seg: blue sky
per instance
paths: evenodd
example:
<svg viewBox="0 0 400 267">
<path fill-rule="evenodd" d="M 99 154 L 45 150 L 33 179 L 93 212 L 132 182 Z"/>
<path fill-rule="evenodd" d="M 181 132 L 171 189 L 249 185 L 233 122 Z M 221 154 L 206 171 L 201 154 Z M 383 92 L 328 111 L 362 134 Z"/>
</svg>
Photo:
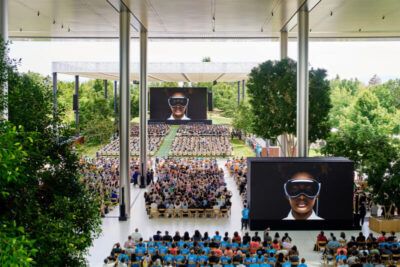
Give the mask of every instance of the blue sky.
<svg viewBox="0 0 400 267">
<path fill-rule="evenodd" d="M 326 68 L 330 79 L 338 75 L 343 78 L 357 78 L 365 83 L 376 73 L 384 81 L 395 78 L 400 78 L 400 41 L 351 41 L 319 42 L 310 42 L 309 49 L 309 60 L 312 67 Z M 148 51 L 149 62 L 200 62 L 202 58 L 208 56 L 215 62 L 261 62 L 271 59 L 279 59 L 279 43 L 271 41 L 150 41 Z M 22 62 L 19 70 L 25 72 L 29 70 L 46 75 L 51 75 L 51 62 L 56 61 L 118 61 L 118 41 L 72 41 L 14 41 L 10 47 L 10 55 L 14 58 L 21 58 Z M 137 41 L 132 41 L 131 48 L 131 61 L 138 61 L 139 54 Z M 297 42 L 289 42 L 289 57 L 296 59 L 297 53 Z M 72 76 L 60 76 L 61 80 L 73 80 Z"/>
</svg>

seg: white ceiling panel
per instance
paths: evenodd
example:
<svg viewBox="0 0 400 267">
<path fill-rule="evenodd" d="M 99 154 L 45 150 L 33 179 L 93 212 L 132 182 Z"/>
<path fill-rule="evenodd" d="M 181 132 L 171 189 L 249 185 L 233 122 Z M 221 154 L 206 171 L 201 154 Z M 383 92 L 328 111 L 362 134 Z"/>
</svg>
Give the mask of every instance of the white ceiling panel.
<svg viewBox="0 0 400 267">
<path fill-rule="evenodd" d="M 118 38 L 119 14 L 115 5 L 121 1 L 126 4 L 134 17 L 148 30 L 150 38 L 190 38 L 194 39 L 223 38 L 277 38 L 281 29 L 288 27 L 290 37 L 296 37 L 296 14 L 298 9 L 306 0 L 9 0 L 9 36 L 13 38 Z M 311 8 L 310 16 L 310 38 L 371 38 L 400 37 L 400 0 L 308 0 L 308 4 Z"/>
</svg>

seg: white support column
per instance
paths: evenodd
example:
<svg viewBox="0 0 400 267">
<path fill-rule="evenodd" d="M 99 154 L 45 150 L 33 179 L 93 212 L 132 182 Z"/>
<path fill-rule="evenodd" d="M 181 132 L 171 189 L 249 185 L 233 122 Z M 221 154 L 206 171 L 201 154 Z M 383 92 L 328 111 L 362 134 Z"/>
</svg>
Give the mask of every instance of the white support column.
<svg viewBox="0 0 400 267">
<path fill-rule="evenodd" d="M 281 60 L 287 58 L 288 56 L 288 35 L 287 31 L 281 31 L 280 34 L 280 58 Z M 285 157 L 289 155 L 286 154 L 287 150 L 287 140 L 286 135 L 283 135 L 279 136 L 281 147 L 281 156 Z"/>
<path fill-rule="evenodd" d="M 147 139 L 148 135 L 147 128 L 147 96 L 148 98 L 147 89 L 147 47 L 148 39 L 147 30 L 142 27 L 140 34 L 140 101 L 139 105 L 140 125 L 140 170 L 142 177 L 140 187 L 144 189 L 147 185 Z"/>
<path fill-rule="evenodd" d="M 280 58 L 281 60 L 287 58 L 288 56 L 288 32 L 282 30 L 280 33 Z"/>
<path fill-rule="evenodd" d="M 309 83 L 308 79 L 309 75 L 308 66 L 308 43 L 309 21 L 307 5 L 305 3 L 298 12 L 298 51 L 297 74 L 297 157 L 308 157 L 308 114 L 309 88 Z"/>
<path fill-rule="evenodd" d="M 120 213 L 119 220 L 124 221 L 130 216 L 130 177 L 129 172 L 130 168 L 129 164 L 130 160 L 129 142 L 130 134 L 130 101 L 129 78 L 130 73 L 129 69 L 130 57 L 130 14 L 127 8 L 121 3 L 120 16 L 120 23 L 119 28 L 120 32 L 120 36 L 119 40 L 120 48 L 119 54 L 120 58 L 120 110 L 120 130 L 119 134 L 120 140 L 120 162 L 119 166 L 120 170 L 120 188 L 119 195 Z"/>
<path fill-rule="evenodd" d="M 8 40 L 8 0 L 0 0 L 0 36 L 3 40 L 5 44 Z M 0 115 L 3 119 L 8 120 L 8 83 L 9 82 L 5 81 L 1 88 L 3 96 L 4 96 L 4 102 L 3 111 Z M 7 57 L 7 53 L 3 56 Z"/>
</svg>

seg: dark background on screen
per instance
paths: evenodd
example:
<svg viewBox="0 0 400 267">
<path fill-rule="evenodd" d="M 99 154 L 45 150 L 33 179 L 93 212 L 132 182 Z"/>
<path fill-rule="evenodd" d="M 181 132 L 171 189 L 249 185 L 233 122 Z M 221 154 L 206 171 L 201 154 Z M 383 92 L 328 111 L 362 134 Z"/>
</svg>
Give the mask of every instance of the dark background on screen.
<svg viewBox="0 0 400 267">
<path fill-rule="evenodd" d="M 170 87 L 166 88 L 159 87 L 150 88 L 150 120 L 167 120 L 171 114 L 171 110 L 168 104 L 168 98 L 176 92 L 181 92 L 185 94 L 189 99 L 189 103 L 187 112 L 187 116 L 192 120 L 207 120 L 207 88 L 197 88 L 193 87 L 187 88 L 174 88 Z"/>
<path fill-rule="evenodd" d="M 254 221 L 267 221 L 269 225 L 274 222 L 285 225 L 292 224 L 300 226 L 304 226 L 304 221 L 282 221 L 288 214 L 290 210 L 290 206 L 284 192 L 283 185 L 289 179 L 297 172 L 304 171 L 313 175 L 315 179 L 321 183 L 321 189 L 319 199 L 319 209 L 318 216 L 324 218 L 324 221 L 313 221 L 312 226 L 322 226 L 331 224 L 331 222 L 341 222 L 352 223 L 353 219 L 352 201 L 353 197 L 353 162 L 340 158 L 328 158 L 330 159 L 316 158 L 302 159 L 288 158 L 284 159 L 272 158 L 273 159 L 256 160 L 249 159 L 250 178 L 248 181 L 248 197 L 250 205 L 250 219 Z"/>
</svg>

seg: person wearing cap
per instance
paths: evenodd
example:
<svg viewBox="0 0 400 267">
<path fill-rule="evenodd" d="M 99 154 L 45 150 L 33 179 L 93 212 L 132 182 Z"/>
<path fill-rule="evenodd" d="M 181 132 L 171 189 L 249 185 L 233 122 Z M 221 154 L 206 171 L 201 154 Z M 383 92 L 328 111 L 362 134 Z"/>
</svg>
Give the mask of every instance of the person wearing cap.
<svg viewBox="0 0 400 267">
<path fill-rule="evenodd" d="M 317 201 L 320 192 L 321 184 L 314 179 L 312 175 L 306 172 L 298 172 L 289 180 L 284 184 L 284 191 L 287 198 L 291 207 L 291 209 L 287 217 L 283 218 L 283 220 L 323 220 L 323 218 L 319 217 L 315 212 L 313 208 Z"/>
</svg>

